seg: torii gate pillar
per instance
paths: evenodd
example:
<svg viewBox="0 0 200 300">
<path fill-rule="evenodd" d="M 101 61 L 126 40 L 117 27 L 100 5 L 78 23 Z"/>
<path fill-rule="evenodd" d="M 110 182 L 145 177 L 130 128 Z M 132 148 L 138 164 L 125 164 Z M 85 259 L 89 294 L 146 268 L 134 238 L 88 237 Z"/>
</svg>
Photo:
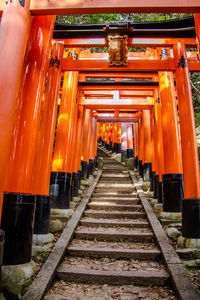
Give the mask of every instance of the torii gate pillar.
<svg viewBox="0 0 200 300">
<path fill-rule="evenodd" d="M 181 139 L 182 151 L 183 165 L 184 187 L 184 198 L 182 202 L 182 219 L 183 237 L 190 238 L 200 238 L 200 183 L 199 164 L 197 147 L 195 126 L 193 106 L 188 65 L 187 63 L 185 46 L 182 42 L 178 42 L 178 43 L 174 45 L 174 55 L 177 68 L 175 75 L 176 75 L 176 85 L 179 104 L 179 113 L 180 123 Z"/>
</svg>

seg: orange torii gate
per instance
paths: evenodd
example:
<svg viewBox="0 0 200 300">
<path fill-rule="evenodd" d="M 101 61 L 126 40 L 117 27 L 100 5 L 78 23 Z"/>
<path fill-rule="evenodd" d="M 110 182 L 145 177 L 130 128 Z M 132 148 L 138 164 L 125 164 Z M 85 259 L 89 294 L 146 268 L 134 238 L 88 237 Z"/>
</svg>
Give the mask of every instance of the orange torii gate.
<svg viewBox="0 0 200 300">
<path fill-rule="evenodd" d="M 130 72 L 154 74 L 159 80 L 159 85 L 153 91 L 154 103 L 150 102 L 149 106 L 143 107 L 144 103 L 139 106 L 137 95 L 134 99 L 137 103 L 137 109 L 142 110 L 142 115 L 135 127 L 135 138 L 139 161 L 149 164 L 149 151 L 143 151 L 143 146 L 146 139 L 155 145 L 162 139 L 162 133 L 159 129 L 162 122 L 165 165 L 169 168 L 162 170 L 162 152 L 155 146 L 152 169 L 158 177 L 158 187 L 162 178 L 165 179 L 166 189 L 175 181 L 175 190 L 178 185 L 178 197 L 183 197 L 181 188 L 182 184 L 182 173 L 184 174 L 185 194 L 183 201 L 183 233 L 185 237 L 200 238 L 200 223 L 199 216 L 195 215 L 193 207 L 200 207 L 200 195 L 198 162 L 195 139 L 193 108 L 189 80 L 189 72 L 200 71 L 200 63 L 197 55 L 185 52 L 187 47 L 199 48 L 200 33 L 199 29 L 200 17 L 200 5 L 199 0 L 182 1 L 153 1 L 153 5 L 146 0 L 139 4 L 134 1 L 106 1 L 102 0 L 90 2 L 81 0 L 76 4 L 69 4 L 67 0 L 50 2 L 46 0 L 20 0 L 7 1 L 4 8 L 3 1 L 0 1 L 0 10 L 3 11 L 0 30 L 0 44 L 1 58 L 0 67 L 1 107 L 0 122 L 1 128 L 0 141 L 1 145 L 0 154 L 0 187 L 1 207 L 3 200 L 3 194 L 9 181 L 9 176 L 5 179 L 9 165 L 9 153 L 14 150 L 10 147 L 14 139 L 24 150 L 18 149 L 17 155 L 19 168 L 23 170 L 21 179 L 27 177 L 26 185 L 14 190 L 7 189 L 6 197 L 12 197 L 16 201 L 30 198 L 32 209 L 26 219 L 30 221 L 33 216 L 33 204 L 36 193 L 41 196 L 48 196 L 47 188 L 48 184 L 46 179 L 42 187 L 38 186 L 37 177 L 40 172 L 40 161 L 33 165 L 39 154 L 37 150 L 38 145 L 44 145 L 42 136 L 34 136 L 39 130 L 43 132 L 52 150 L 52 139 L 45 135 L 46 124 L 39 127 L 41 114 L 42 96 L 37 103 L 31 102 L 24 105 L 33 74 L 37 72 L 37 82 L 30 94 L 34 99 L 34 94 L 43 95 L 45 79 L 50 67 L 60 69 L 57 75 L 60 79 L 60 71 L 64 72 L 64 88 L 68 83 L 70 96 L 73 101 L 71 108 L 63 102 L 60 116 L 63 126 L 58 127 L 58 132 L 65 128 L 72 128 L 66 135 L 72 149 L 63 145 L 68 155 L 62 158 L 64 167 L 54 171 L 72 174 L 77 173 L 81 159 L 88 164 L 95 158 L 96 126 L 96 114 L 92 111 L 94 107 L 79 109 L 87 102 L 94 100 L 89 98 L 79 99 L 80 103 L 76 104 L 76 87 L 78 83 L 79 74 L 85 79 L 87 73 L 107 72 L 124 73 Z M 193 37 L 185 36 L 165 36 L 164 30 L 158 36 L 139 36 L 138 30 L 133 30 L 133 36 L 128 37 L 128 46 L 165 47 L 173 48 L 167 57 L 166 50 L 156 57 L 154 51 L 148 53 L 130 54 L 127 65 L 110 67 L 108 59 L 105 55 L 90 55 L 89 60 L 84 52 L 80 60 L 59 57 L 54 51 L 48 66 L 47 45 L 50 45 L 56 13 L 129 12 L 152 12 L 195 12 L 196 33 L 192 33 Z M 108 45 L 107 35 L 95 38 L 78 37 L 58 37 L 56 31 L 53 38 L 70 48 L 76 48 L 98 46 L 102 47 Z M 171 121 L 177 134 L 177 123 L 175 93 L 173 72 L 176 79 L 176 87 L 179 105 L 183 162 L 183 172 L 182 169 L 178 134 L 174 135 L 172 130 L 166 130 Z M 30 260 L 30 254 L 32 234 L 31 229 L 24 238 L 21 245 L 28 254 L 21 260 L 11 257 L 7 257 L 8 263 L 24 263 Z M 114 143 L 121 144 L 121 129 L 119 123 L 114 129 Z M 74 146 L 74 142 L 79 136 L 82 142 L 81 151 Z M 114 117 L 118 118 L 123 103 L 118 103 L 117 111 Z M 120 96 L 122 100 L 127 100 L 126 87 Z M 71 164 L 74 159 L 74 151 L 79 156 L 76 162 L 76 167 Z M 171 136 L 175 152 L 170 153 L 170 146 Z M 55 114 L 51 121 L 51 128 L 55 128 Z M 58 140 L 55 155 L 61 151 Z M 19 158 L 24 152 L 24 159 L 21 167 Z M 48 109 L 45 107 L 46 114 L 43 120 L 48 121 Z M 6 227 L 7 218 L 3 217 L 2 226 Z M 170 211 L 172 206 L 166 201 L 166 209 Z M 58 80 L 55 97 L 60 87 L 60 81 Z M 20 120 L 15 117 L 21 109 Z M 131 99 L 126 108 L 135 103 Z M 90 137 L 93 142 L 92 150 L 89 144 Z M 176 212 L 180 210 L 179 203 L 175 207 Z M 60 163 L 55 156 L 54 165 Z M 172 167 L 170 163 L 171 157 L 175 163 Z M 112 98 L 110 104 L 109 111 L 113 106 Z M 121 31 L 127 34 L 127 27 Z M 151 123 L 154 132 L 149 131 Z M 56 111 L 52 103 L 51 110 Z M 22 126 L 29 126 L 29 131 Z M 49 159 L 48 161 L 48 173 L 49 181 Z M 13 48 L 17 50 L 13 56 Z M 23 74 L 23 66 L 27 72 Z M 23 133 L 16 138 L 18 132 Z M 42 156 L 46 150 L 42 148 Z M 28 241 L 27 248 L 23 245 Z M 34 65 L 29 64 L 29 58 Z M 97 107 L 99 112 L 103 107 Z M 161 118 L 164 112 L 166 118 Z M 27 169 L 24 163 L 27 159 Z M 33 185 L 30 178 L 34 178 Z M 8 249 L 13 247 L 7 244 Z M 87 91 L 82 86 L 82 91 Z M 12 237 L 16 234 L 11 232 Z M 84 136 L 86 130 L 88 135 Z"/>
</svg>

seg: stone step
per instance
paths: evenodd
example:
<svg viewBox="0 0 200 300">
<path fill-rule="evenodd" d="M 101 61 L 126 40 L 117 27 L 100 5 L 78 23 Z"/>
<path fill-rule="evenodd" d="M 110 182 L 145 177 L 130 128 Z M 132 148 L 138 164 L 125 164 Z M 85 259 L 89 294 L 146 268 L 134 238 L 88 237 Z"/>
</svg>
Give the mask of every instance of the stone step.
<svg viewBox="0 0 200 300">
<path fill-rule="evenodd" d="M 144 218 L 146 216 L 144 212 L 128 212 L 110 211 L 112 212 L 102 210 L 102 211 L 87 210 L 84 212 L 84 216 L 86 217 L 101 218 L 124 218 L 131 219 Z"/>
<path fill-rule="evenodd" d="M 108 271 L 94 270 L 82 269 L 78 267 L 64 267 L 61 265 L 57 270 L 56 274 L 59 279 L 64 280 L 76 282 L 88 283 L 111 284 L 127 285 L 129 284 L 131 285 L 135 284 L 144 286 L 153 285 L 159 286 L 167 283 L 169 279 L 169 276 L 165 270 L 158 271 L 124 271 L 120 272 L 114 271 Z"/>
<path fill-rule="evenodd" d="M 105 167 L 104 165 L 103 170 L 103 172 L 107 172 L 111 173 L 112 171 L 114 173 L 119 172 L 119 173 L 126 170 L 125 169 L 124 167 L 118 168 L 120 167 L 116 168 L 110 167 Z"/>
<path fill-rule="evenodd" d="M 128 221 L 124 221 L 109 219 L 103 219 L 99 220 L 99 219 L 86 218 L 82 218 L 80 221 L 80 224 L 84 226 L 96 226 L 98 225 L 104 227 L 116 227 L 116 226 L 132 228 L 147 228 L 149 227 L 149 223 L 146 221 L 130 221 L 130 219 L 126 220 Z"/>
<path fill-rule="evenodd" d="M 91 202 L 93 201 L 99 203 L 105 203 L 112 204 L 110 203 L 114 204 L 131 205 L 136 205 L 140 203 L 140 200 L 138 198 L 132 199 L 126 198 L 128 199 L 120 198 L 96 198 L 92 197 L 91 199 L 90 197 Z"/>
<path fill-rule="evenodd" d="M 132 184 L 134 183 L 122 183 L 118 182 L 116 183 L 104 182 L 102 183 L 98 183 L 96 186 L 96 188 L 109 188 L 109 189 L 113 188 L 117 190 L 120 189 L 135 189 L 134 185 Z"/>
<path fill-rule="evenodd" d="M 103 178 L 99 180 L 99 183 L 117 183 L 115 184 L 122 183 L 127 183 L 131 184 L 132 182 L 133 181 L 129 178 L 124 177 L 126 178 L 121 177 L 123 178 L 118 178 L 112 177 L 114 178 Z"/>
<path fill-rule="evenodd" d="M 79 247 L 69 246 L 67 250 L 69 254 L 73 256 L 88 257 L 93 257 L 100 258 L 107 257 L 112 258 L 125 259 L 129 258 L 129 259 L 150 260 L 154 260 L 160 258 L 162 252 L 158 249 L 147 249 L 149 250 L 143 249 L 123 249 L 103 248 L 98 248 L 98 247 L 91 249 L 86 248 L 88 247 Z"/>
<path fill-rule="evenodd" d="M 128 195 L 126 194 L 133 195 L 137 195 L 133 192 L 135 191 L 135 187 L 131 188 L 122 188 L 120 187 L 119 189 L 106 187 L 107 188 L 103 187 L 97 188 L 99 187 L 95 188 L 94 193 L 100 193 L 104 195 L 105 198 L 105 195 L 108 196 L 111 194 L 117 195 L 121 195 L 122 198 L 123 196 L 124 195 Z"/>
<path fill-rule="evenodd" d="M 142 205 L 127 205 L 113 204 L 103 203 L 91 202 L 86 206 L 90 209 L 98 210 L 102 210 L 102 209 L 106 208 L 106 210 L 110 210 L 127 211 L 141 211 L 143 209 Z"/>
<path fill-rule="evenodd" d="M 119 194 L 121 193 L 113 192 L 107 192 L 106 194 L 101 191 L 99 192 L 95 189 L 92 195 L 92 198 L 114 198 L 116 199 L 121 198 L 125 199 L 129 198 L 134 199 L 139 196 L 136 194 L 138 193 L 134 192 L 129 194 L 125 193 Z"/>
<path fill-rule="evenodd" d="M 99 178 L 102 179 L 109 179 L 115 177 L 113 178 L 124 179 L 129 179 L 130 177 L 130 175 L 129 174 L 125 174 L 121 173 L 117 175 L 116 173 L 113 177 L 113 174 L 106 173 L 102 173 L 101 177 Z"/>
<path fill-rule="evenodd" d="M 95 240 L 102 241 L 106 240 L 107 241 L 116 241 L 116 242 L 120 241 L 124 241 L 143 242 L 152 241 L 154 236 L 153 233 L 149 232 L 136 231 L 128 232 L 124 233 L 124 232 L 117 233 L 114 231 L 105 229 L 104 232 L 100 231 L 98 231 L 98 228 L 95 228 L 94 231 L 90 231 L 86 229 L 84 230 L 79 230 L 79 227 L 75 232 L 75 238 L 82 239 Z"/>
</svg>

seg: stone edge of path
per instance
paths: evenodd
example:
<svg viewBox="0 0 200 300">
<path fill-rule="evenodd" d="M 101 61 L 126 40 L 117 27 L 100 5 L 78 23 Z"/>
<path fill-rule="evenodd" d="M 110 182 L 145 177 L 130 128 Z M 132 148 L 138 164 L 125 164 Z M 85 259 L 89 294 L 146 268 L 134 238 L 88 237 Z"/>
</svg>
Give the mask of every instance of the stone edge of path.
<svg viewBox="0 0 200 300">
<path fill-rule="evenodd" d="M 183 300 L 196 300 L 200 299 L 200 295 L 194 286 L 193 286 L 191 281 L 187 275 L 183 265 L 176 252 L 174 248 L 170 244 L 168 238 L 157 217 L 153 211 L 151 206 L 148 201 L 145 195 L 143 190 L 140 185 L 137 185 L 138 183 L 133 171 L 130 171 L 130 173 L 133 183 L 136 184 L 136 189 L 139 197 L 149 220 L 149 222 L 156 237 L 159 246 L 160 246 L 165 264 L 171 277 L 172 283 L 176 293 L 178 299 Z"/>
<path fill-rule="evenodd" d="M 57 268 L 62 261 L 65 255 L 68 246 L 74 234 L 74 232 L 79 223 L 80 219 L 81 218 L 86 207 L 98 181 L 101 175 L 102 171 L 98 171 L 97 177 L 94 180 L 92 184 L 89 188 L 86 195 L 85 195 L 76 209 L 74 213 L 64 229 L 60 237 L 52 251 L 39 272 L 30 286 L 27 291 L 22 298 L 24 300 L 38 300 L 42 299 L 47 291 L 50 287 L 54 279 Z"/>
</svg>

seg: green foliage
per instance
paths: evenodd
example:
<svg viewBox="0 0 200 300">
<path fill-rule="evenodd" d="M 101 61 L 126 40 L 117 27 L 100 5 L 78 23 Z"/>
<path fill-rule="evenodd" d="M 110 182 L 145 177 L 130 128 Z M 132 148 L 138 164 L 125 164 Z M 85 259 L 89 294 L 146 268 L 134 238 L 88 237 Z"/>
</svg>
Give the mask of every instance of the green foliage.
<svg viewBox="0 0 200 300">
<path fill-rule="evenodd" d="M 95 24 L 104 23 L 125 22 L 144 22 L 161 21 L 174 19 L 187 17 L 193 14 L 175 13 L 168 14 L 162 13 L 155 14 L 153 13 L 149 13 L 147 14 L 143 13 L 139 14 L 133 13 L 125 14 L 127 13 L 123 13 L 121 14 L 87 14 L 77 15 L 57 16 L 56 21 L 57 22 L 61 24 Z"/>
</svg>

